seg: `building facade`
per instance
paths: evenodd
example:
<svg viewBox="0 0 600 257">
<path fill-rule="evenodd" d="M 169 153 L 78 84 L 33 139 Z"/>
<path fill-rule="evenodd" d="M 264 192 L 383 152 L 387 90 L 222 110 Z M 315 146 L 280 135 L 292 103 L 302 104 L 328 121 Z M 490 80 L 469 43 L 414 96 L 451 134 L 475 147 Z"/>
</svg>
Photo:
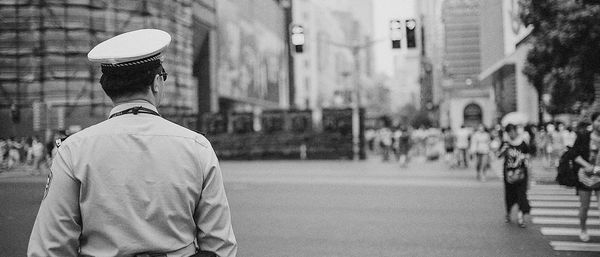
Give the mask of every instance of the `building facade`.
<svg viewBox="0 0 600 257">
<path fill-rule="evenodd" d="M 493 99 L 493 92 L 491 86 L 480 83 L 478 76 L 481 71 L 481 30 L 480 26 L 481 8 L 481 1 L 471 0 L 445 0 L 442 6 L 442 19 L 444 26 L 444 45 L 442 71 L 442 95 L 440 103 L 440 126 L 448 126 L 457 129 L 462 125 L 475 126 L 482 124 L 490 126 L 494 123 L 495 111 L 495 105 Z"/>
<path fill-rule="evenodd" d="M 424 0 L 415 2 L 416 6 L 415 9 L 420 21 L 421 33 L 421 67 L 420 71 L 421 91 L 421 108 L 424 108 L 432 112 L 432 117 L 435 123 L 439 124 L 440 114 L 440 107 L 442 92 L 443 65 L 444 37 L 444 25 L 442 21 L 442 8 L 443 0 Z"/>
<path fill-rule="evenodd" d="M 357 79 L 363 88 L 368 84 L 369 77 L 372 72 L 372 56 L 368 48 L 361 49 L 358 55 L 358 63 L 355 63 L 355 56 L 350 46 L 369 41 L 371 31 L 370 27 L 372 23 L 362 24 L 372 19 L 359 16 L 354 12 L 365 13 L 370 13 L 370 1 L 360 1 L 360 4 L 368 6 L 366 10 L 353 9 L 351 4 L 346 1 L 339 4 L 310 0 L 294 0 L 292 10 L 294 24 L 301 25 L 304 29 L 305 41 L 303 53 L 294 53 L 294 75 L 295 93 L 294 106 L 299 109 L 308 109 L 313 111 L 313 122 L 318 129 L 321 121 L 321 109 L 326 108 L 346 108 L 352 105 L 355 83 Z M 359 73 L 355 73 L 358 67 Z"/>
<path fill-rule="evenodd" d="M 493 88 L 496 106 L 496 117 L 498 121 L 505 115 L 512 112 L 518 112 L 526 116 L 531 123 L 537 123 L 539 119 L 539 100 L 537 92 L 522 72 L 530 46 L 526 38 L 532 30 L 524 26 L 518 17 L 519 11 L 518 1 L 510 0 L 486 0 L 481 2 L 485 19 L 481 18 L 482 36 L 481 46 L 482 52 L 482 72 L 478 75 L 480 82 Z"/>
<path fill-rule="evenodd" d="M 10 0 L 0 2 L 0 101 L 0 136 L 23 136 L 61 129 L 79 130 L 104 120 L 112 105 L 110 99 L 106 97 L 99 84 L 101 73 L 99 66 L 91 64 L 87 59 L 87 52 L 95 45 L 117 34 L 143 28 L 155 28 L 167 31 L 172 35 L 172 42 L 166 53 L 165 67 L 169 75 L 164 99 L 159 110 L 167 118 L 188 127 L 198 128 L 203 113 L 227 112 L 282 107 L 287 106 L 287 48 L 284 10 L 277 1 L 246 1 L 183 0 L 165 2 L 157 0 L 140 1 L 94 0 L 39 1 Z M 13 122 L 10 109 L 17 107 L 19 115 L 18 122 Z"/>
</svg>

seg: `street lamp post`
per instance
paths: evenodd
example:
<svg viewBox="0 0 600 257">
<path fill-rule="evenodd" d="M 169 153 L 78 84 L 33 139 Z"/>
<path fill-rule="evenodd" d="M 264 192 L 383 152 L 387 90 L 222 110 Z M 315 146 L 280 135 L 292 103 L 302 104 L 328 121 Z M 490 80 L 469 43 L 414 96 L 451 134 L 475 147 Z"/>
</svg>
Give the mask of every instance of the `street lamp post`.
<svg viewBox="0 0 600 257">
<path fill-rule="evenodd" d="M 357 43 L 352 45 L 341 44 L 333 42 L 327 42 L 330 44 L 335 46 L 347 48 L 351 50 L 353 56 L 354 62 L 354 84 L 352 107 L 352 132 L 353 154 L 353 160 L 360 160 L 360 151 L 361 149 L 360 144 L 361 140 L 360 129 L 360 112 L 361 102 L 360 69 L 360 51 L 370 47 L 374 44 L 389 39 L 385 38 L 386 39 L 380 39 L 367 42 L 365 44 L 361 44 Z"/>
</svg>

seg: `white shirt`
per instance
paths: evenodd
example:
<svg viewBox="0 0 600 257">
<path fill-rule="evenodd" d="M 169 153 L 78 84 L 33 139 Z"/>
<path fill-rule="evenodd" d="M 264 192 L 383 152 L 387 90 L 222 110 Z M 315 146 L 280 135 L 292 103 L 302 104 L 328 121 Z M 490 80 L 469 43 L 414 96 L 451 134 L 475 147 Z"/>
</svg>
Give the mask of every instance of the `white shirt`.
<svg viewBox="0 0 600 257">
<path fill-rule="evenodd" d="M 470 132 L 465 128 L 460 128 L 456 133 L 456 147 L 459 149 L 467 149 L 469 146 L 469 140 Z"/>
<path fill-rule="evenodd" d="M 478 131 L 473 134 L 471 141 L 472 139 L 472 149 L 475 153 L 484 154 L 488 154 L 490 150 L 490 146 L 491 138 L 489 134 L 485 132 L 480 132 Z"/>
<path fill-rule="evenodd" d="M 235 256 L 237 249 L 236 242 L 231 223 L 230 211 L 217 158 L 209 142 L 201 135 L 152 114 L 140 113 L 123 115 L 112 118 L 74 134 L 61 144 L 51 167 L 51 182 L 38 213 L 29 242 L 28 256 L 130 256 L 142 253 L 168 253 L 172 256 L 189 256 L 195 252 L 194 241 L 196 239 L 201 250 L 213 252 L 220 256 Z M 111 110 L 111 114 L 136 106 L 142 106 L 156 111 L 155 107 L 146 102 L 120 104 Z"/>
</svg>

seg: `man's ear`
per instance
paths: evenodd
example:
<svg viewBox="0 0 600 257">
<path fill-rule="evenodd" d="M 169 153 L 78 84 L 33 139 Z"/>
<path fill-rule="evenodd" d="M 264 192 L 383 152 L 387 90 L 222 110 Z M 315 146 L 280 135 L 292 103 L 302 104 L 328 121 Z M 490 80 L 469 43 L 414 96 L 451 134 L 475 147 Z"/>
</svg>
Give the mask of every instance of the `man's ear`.
<svg viewBox="0 0 600 257">
<path fill-rule="evenodd" d="M 159 87 L 162 80 L 162 79 L 159 74 L 155 75 L 151 88 L 152 92 L 154 93 L 158 93 Z"/>
</svg>

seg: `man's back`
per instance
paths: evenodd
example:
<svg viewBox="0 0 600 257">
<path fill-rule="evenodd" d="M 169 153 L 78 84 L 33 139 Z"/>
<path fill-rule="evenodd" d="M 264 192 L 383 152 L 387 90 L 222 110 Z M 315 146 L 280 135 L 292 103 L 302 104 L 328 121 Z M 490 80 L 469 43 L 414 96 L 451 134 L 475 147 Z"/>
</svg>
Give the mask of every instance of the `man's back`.
<svg viewBox="0 0 600 257">
<path fill-rule="evenodd" d="M 222 186 L 222 181 L 217 159 L 208 141 L 200 135 L 157 116 L 146 114 L 130 114 L 112 118 L 82 131 L 70 137 L 60 146 L 57 161 L 53 165 L 53 173 L 63 172 L 79 186 L 79 218 L 81 223 L 80 254 L 94 256 L 119 256 L 147 252 L 157 253 L 174 251 L 187 248 L 195 250 L 194 241 L 197 237 L 202 250 L 214 250 L 212 246 L 235 245 L 235 240 L 231 228 L 228 205 Z M 207 201 L 225 206 L 226 212 L 214 212 L 202 201 Z M 66 215 L 77 210 L 61 210 Z M 212 238 L 205 241 L 203 237 Z M 206 224 L 212 227 L 201 227 Z"/>
</svg>

